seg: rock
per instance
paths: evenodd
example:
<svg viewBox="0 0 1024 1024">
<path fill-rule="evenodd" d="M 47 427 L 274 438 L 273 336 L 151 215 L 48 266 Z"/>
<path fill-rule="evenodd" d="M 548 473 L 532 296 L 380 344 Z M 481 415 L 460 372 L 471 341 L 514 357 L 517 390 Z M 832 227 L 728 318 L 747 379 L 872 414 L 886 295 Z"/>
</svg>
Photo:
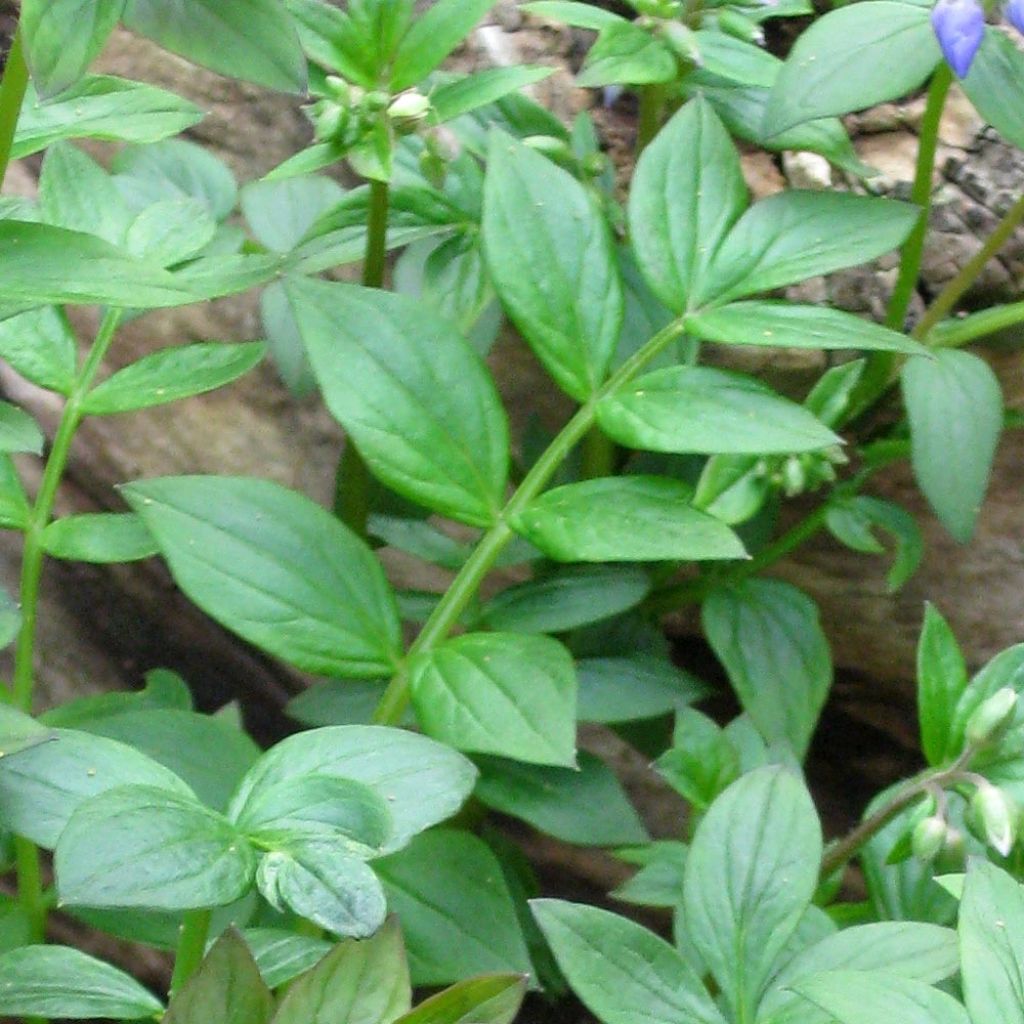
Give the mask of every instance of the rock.
<svg viewBox="0 0 1024 1024">
<path fill-rule="evenodd" d="M 830 188 L 832 184 L 832 168 L 827 159 L 819 154 L 805 151 L 793 152 L 783 153 L 783 168 L 787 182 L 792 188 L 814 190 L 818 191 Z"/>
</svg>

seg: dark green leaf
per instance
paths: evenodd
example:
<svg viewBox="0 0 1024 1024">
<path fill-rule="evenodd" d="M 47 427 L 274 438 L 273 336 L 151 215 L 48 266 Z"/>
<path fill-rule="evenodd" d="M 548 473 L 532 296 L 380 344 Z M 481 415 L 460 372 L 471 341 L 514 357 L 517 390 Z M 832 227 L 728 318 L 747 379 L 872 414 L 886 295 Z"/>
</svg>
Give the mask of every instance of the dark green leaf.
<svg viewBox="0 0 1024 1024">
<path fill-rule="evenodd" d="M 4 588 L 0 587 L 0 649 L 6 648 L 15 640 L 21 631 L 22 621 L 21 608 Z M 1 744 L 0 749 L 4 749 Z"/>
<path fill-rule="evenodd" d="M 657 840 L 639 849 L 640 855 L 635 861 L 640 864 L 640 870 L 624 883 L 617 887 L 611 894 L 617 900 L 643 906 L 651 906 L 675 909 L 680 903 L 687 850 L 685 844 L 671 840 Z M 633 862 L 632 849 L 616 853 L 620 859 Z"/>
<path fill-rule="evenodd" d="M 387 680 L 327 680 L 317 683 L 289 701 L 286 709 L 289 717 L 305 725 L 314 727 L 339 725 L 370 724 L 375 710 L 382 699 Z"/>
<path fill-rule="evenodd" d="M 7 402 L 0 401 L 0 452 L 28 452 L 41 455 L 44 442 L 44 436 L 36 421 L 26 412 L 18 407 Z"/>
<path fill-rule="evenodd" d="M 559 386 L 576 399 L 585 400 L 600 386 L 608 371 L 617 343 L 623 316 L 623 292 L 610 230 L 593 197 L 571 175 L 537 152 L 497 132 L 491 142 L 485 188 L 483 223 L 484 248 L 496 291 L 508 313 Z"/>
<path fill-rule="evenodd" d="M 38 1016 L 87 1019 L 111 1018 L 132 1020 L 160 1016 L 163 1004 L 127 974 L 76 949 L 60 946 L 41 946 L 31 945 L 4 953 L 0 958 L 0 1014 L 10 1017 Z"/>
<path fill-rule="evenodd" d="M 751 579 L 735 587 L 713 589 L 702 607 L 702 622 L 708 641 L 722 662 L 745 710 L 768 742 L 786 741 L 802 759 L 833 680 L 829 646 L 821 628 L 817 606 L 808 596 L 790 585 L 778 580 Z"/>
<path fill-rule="evenodd" d="M 90 415 L 107 415 L 157 406 L 217 389 L 237 379 L 258 364 L 265 354 L 265 346 L 257 341 L 239 344 L 197 343 L 163 350 L 148 355 L 114 374 L 94 388 L 86 397 L 82 406 L 83 412 Z"/>
<path fill-rule="evenodd" d="M 491 974 L 463 981 L 427 999 L 410 1012 L 397 1020 L 394 1024 L 511 1024 L 518 1012 L 526 989 L 525 979 L 517 974 Z"/>
<path fill-rule="evenodd" d="M 312 774 L 329 774 L 364 783 L 385 798 L 395 827 L 389 849 L 402 848 L 413 835 L 452 816 L 473 789 L 477 771 L 465 757 L 434 741 L 408 731 L 374 726 L 340 726 L 309 731 L 282 741 L 265 754 L 240 785 L 228 813 L 236 820 L 241 817 L 254 792 L 292 778 Z"/>
<path fill-rule="evenodd" d="M 193 710 L 191 693 L 186 682 L 175 673 L 165 669 L 155 669 L 145 674 L 145 686 L 142 690 L 126 692 L 116 691 L 91 695 L 74 699 L 43 712 L 39 720 L 49 726 L 64 728 L 76 728 L 82 725 L 88 726 L 106 717 L 120 715 L 130 711 L 149 709 Z"/>
<path fill-rule="evenodd" d="M 204 253 L 213 241 L 217 232 L 217 225 L 205 206 L 196 198 L 159 201 L 138 214 L 128 229 L 124 246 L 134 255 L 164 267 L 171 267 Z"/>
<path fill-rule="evenodd" d="M 656 935 L 630 920 L 597 908 L 554 900 L 535 900 L 530 904 L 563 972 L 584 1003 L 605 1024 L 670 1024 L 684 1021 L 688 1024 L 724 1024 L 724 1019 L 697 974 L 678 951 Z"/>
<path fill-rule="evenodd" d="M 699 336 L 708 340 L 728 344 L 780 347 L 893 351 L 922 356 L 927 350 L 902 334 L 857 316 L 834 309 L 776 301 L 745 301 L 732 303 L 687 318 L 687 327 Z"/>
<path fill-rule="evenodd" d="M 562 561 L 643 561 L 732 559 L 745 557 L 746 552 L 738 537 L 724 524 L 691 506 L 692 491 L 686 484 L 667 478 L 633 476 L 586 481 L 553 489 L 534 501 L 515 518 L 514 528 L 552 558 Z"/>
<path fill-rule="evenodd" d="M 135 143 L 154 143 L 185 130 L 202 120 L 204 113 L 200 108 L 168 91 L 149 85 L 109 76 L 86 76 L 81 82 L 48 103 L 41 102 L 30 85 L 22 110 L 12 150 L 12 158 L 24 158 L 62 139 L 88 138 Z"/>
<path fill-rule="evenodd" d="M 447 984 L 475 974 L 492 971 L 530 973 L 531 965 L 512 899 L 495 856 L 481 839 L 464 832 L 444 829 L 427 832 L 415 839 L 407 849 L 375 863 L 388 895 L 388 904 L 402 923 L 413 981 L 417 985 Z"/>
<path fill-rule="evenodd" d="M 226 819 L 189 796 L 149 786 L 129 785 L 109 790 L 77 806 L 57 841 L 54 864 L 60 903 L 100 907 L 140 907 L 153 909 L 184 910 L 227 904 L 242 897 L 251 886 L 257 858 L 246 840 Z"/>
<path fill-rule="evenodd" d="M 601 27 L 598 38 L 588 51 L 584 65 L 577 77 L 577 85 L 590 88 L 616 84 L 642 85 L 671 82 L 678 74 L 677 62 L 671 48 L 651 33 L 631 22 L 618 19 Z"/>
<path fill-rule="evenodd" d="M 735 781 L 740 773 L 739 754 L 723 730 L 707 716 L 691 708 L 683 708 L 677 714 L 672 747 L 654 763 L 658 771 L 674 789 L 700 812 L 705 811 L 725 788 Z"/>
<path fill-rule="evenodd" d="M 971 538 L 987 487 L 1003 420 L 1003 399 L 999 382 L 991 368 L 975 354 L 955 350 L 939 350 L 931 360 L 913 360 L 905 366 L 900 380 L 911 429 L 911 455 L 915 478 L 942 523 L 958 541 L 965 543 Z"/>
<path fill-rule="evenodd" d="M 826 520 L 830 532 L 851 549 L 867 553 L 882 553 L 885 549 L 875 537 L 873 529 L 877 527 L 891 536 L 895 544 L 895 556 L 887 577 L 888 589 L 892 592 L 898 591 L 917 570 L 923 557 L 924 542 L 920 529 L 911 514 L 893 503 L 862 495 L 836 501 L 829 507 Z"/>
<path fill-rule="evenodd" d="M 508 633 L 477 633 L 454 637 L 414 660 L 410 669 L 410 685 L 417 716 L 426 733 L 461 750 L 502 755 L 531 763 L 570 766 L 575 764 L 576 678 L 571 656 L 563 646 L 549 637 Z"/>
<path fill-rule="evenodd" d="M 287 292 L 328 407 L 350 435 L 372 471 L 397 492 L 438 511 L 478 526 L 491 524 L 502 505 L 508 467 L 508 427 L 493 381 L 479 357 L 449 324 L 409 297 L 344 284 L 295 279 L 288 281 Z"/>
<path fill-rule="evenodd" d="M 495 0 L 438 0 L 416 20 L 401 40 L 394 58 L 390 85 L 393 93 L 419 84 L 440 65 L 456 46 L 468 37 L 472 29 L 494 4 Z"/>
<path fill-rule="evenodd" d="M 999 31 L 987 31 L 970 67 L 970 72 L 963 82 L 963 90 L 983 120 L 994 127 L 1005 139 L 1015 146 L 1024 146 L 1024 116 L 1019 106 L 1012 102 L 1012 97 L 1024 84 L 1024 58 L 1009 35 Z"/>
<path fill-rule="evenodd" d="M 441 85 L 430 94 L 433 115 L 440 122 L 451 120 L 477 108 L 493 103 L 507 94 L 543 80 L 553 73 L 553 68 L 528 66 L 490 68 Z"/>
<path fill-rule="evenodd" d="M 241 934 L 252 953 L 264 982 L 270 989 L 276 989 L 311 969 L 332 950 L 332 942 L 298 934 L 278 928 L 248 928 Z"/>
<path fill-rule="evenodd" d="M 362 941 L 348 940 L 338 945 L 311 970 L 289 987 L 274 1018 L 274 1024 L 307 1024 L 318 1019 L 335 1024 L 388 1024 L 407 1011 L 411 1004 L 411 991 L 402 935 L 397 920 L 391 917 L 373 937 Z"/>
<path fill-rule="evenodd" d="M 684 453 L 771 454 L 819 450 L 840 443 L 840 439 L 803 407 L 781 397 L 756 379 L 742 374 L 705 367 L 682 365 L 654 371 L 612 392 L 598 404 L 597 419 L 604 432 L 623 445 L 651 451 Z"/>
<path fill-rule="evenodd" d="M 585 658 L 577 663 L 578 687 L 578 719 L 585 722 L 615 723 L 657 717 L 681 708 L 707 695 L 707 688 L 700 680 L 675 666 L 667 660 L 656 656 L 638 653 L 623 657 Z"/>
<path fill-rule="evenodd" d="M 712 108 L 700 99 L 688 102 L 645 150 L 638 164 L 630 196 L 629 217 L 632 241 L 639 266 L 658 299 L 677 314 L 688 308 L 691 299 L 712 258 L 747 205 L 747 192 L 735 147 Z"/>
<path fill-rule="evenodd" d="M 684 888 L 686 938 L 696 947 L 737 1019 L 753 1020 L 756 1008 L 773 969 L 775 959 L 793 933 L 816 888 L 822 847 L 821 832 L 814 806 L 802 782 L 787 770 L 768 766 L 744 775 L 718 798 L 699 825 L 687 859 Z"/>
<path fill-rule="evenodd" d="M 343 199 L 345 193 L 337 183 L 327 177 L 308 175 L 276 181 L 256 181 L 246 186 L 241 193 L 242 210 L 257 240 L 273 251 L 285 253 L 295 248 L 319 218 Z"/>
<path fill-rule="evenodd" d="M 77 342 L 65 316 L 52 306 L 46 306 L 0 321 L 0 357 L 7 361 L 20 374 L 37 385 L 67 395 L 73 386 L 77 370 Z"/>
<path fill-rule="evenodd" d="M 232 928 L 216 941 L 195 973 L 171 999 L 162 1024 L 268 1024 L 273 1008 L 273 998 L 269 988 L 262 978 L 252 954 L 242 937 Z"/>
<path fill-rule="evenodd" d="M 577 2 L 570 0 L 535 0 L 521 5 L 526 12 L 576 27 L 598 31 L 610 25 L 625 20 L 619 15 L 589 3 Z"/>
<path fill-rule="evenodd" d="M 108 172 L 71 142 L 58 142 L 48 148 L 39 180 L 40 205 L 46 222 L 53 226 L 96 235 L 114 245 L 123 245 L 131 220 L 131 213 Z"/>
<path fill-rule="evenodd" d="M 578 758 L 579 770 L 535 766 L 496 759 L 478 759 L 482 774 L 474 795 L 492 809 L 521 819 L 555 838 L 578 845 L 611 846 L 645 842 L 648 834 L 615 775 L 600 759 L 581 751 Z"/>
<path fill-rule="evenodd" d="M 53 557 L 71 561 L 95 563 L 122 563 L 147 558 L 158 553 L 158 546 L 140 518 L 131 513 L 103 513 L 68 516 L 50 523 L 44 530 L 42 540 L 44 550 Z"/>
<path fill-rule="evenodd" d="M 920 721 L 922 749 L 930 765 L 936 766 L 944 763 L 947 757 L 956 753 L 950 746 L 952 725 L 958 703 L 967 685 L 968 679 L 964 657 L 950 627 L 939 611 L 930 602 L 926 608 L 917 654 L 918 710 Z"/>
<path fill-rule="evenodd" d="M 204 610 L 240 635 L 305 670 L 331 676 L 362 675 L 372 677 L 388 674 L 400 652 L 399 623 L 393 597 L 380 566 L 367 547 L 333 516 L 303 496 L 268 481 L 220 477 L 179 477 L 139 482 L 123 487 L 123 494 L 154 535 L 179 585 Z"/>
<path fill-rule="evenodd" d="M 880 1020 L 898 1021 L 902 1024 L 971 1024 L 966 1010 L 951 996 L 922 982 L 887 975 L 884 971 L 870 972 L 840 970 L 819 974 L 798 984 L 795 989 L 800 995 L 824 1011 L 839 1024 L 876 1024 Z"/>
<path fill-rule="evenodd" d="M 271 0 L 233 0 L 229 5 L 216 0 L 176 0 L 171 6 L 159 0 L 128 0 L 123 19 L 126 27 L 152 39 L 161 46 L 189 60 L 223 74 L 287 92 L 304 92 L 306 87 L 306 68 L 293 23 L 281 4 Z"/>
<path fill-rule="evenodd" d="M 775 84 L 767 113 L 765 129 L 768 135 L 819 117 L 844 114 L 903 96 L 916 90 L 942 59 L 926 6 L 897 0 L 868 0 L 833 10 L 801 34 Z"/>
</svg>

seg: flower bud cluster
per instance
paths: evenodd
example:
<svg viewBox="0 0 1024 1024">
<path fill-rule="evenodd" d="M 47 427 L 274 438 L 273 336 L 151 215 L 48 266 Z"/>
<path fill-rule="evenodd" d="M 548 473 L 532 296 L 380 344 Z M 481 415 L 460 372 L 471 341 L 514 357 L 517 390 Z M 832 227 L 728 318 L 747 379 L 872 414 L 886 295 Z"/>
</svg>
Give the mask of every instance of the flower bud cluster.
<svg viewBox="0 0 1024 1024">
<path fill-rule="evenodd" d="M 931 17 L 932 25 L 946 61 L 960 79 L 966 77 L 983 40 L 985 32 L 985 10 L 979 0 L 938 0 L 932 10 Z M 1003 11 L 1006 20 L 1019 32 L 1024 33 L 1024 0 L 1008 0 Z"/>
<path fill-rule="evenodd" d="M 757 475 L 768 480 L 769 484 L 790 498 L 815 491 L 837 480 L 836 466 L 846 464 L 849 459 L 837 445 L 821 451 L 809 452 L 760 460 L 756 469 Z"/>
<path fill-rule="evenodd" d="M 332 142 L 347 149 L 362 142 L 385 115 L 396 134 L 406 134 L 416 130 L 429 115 L 431 107 L 427 97 L 415 90 L 409 90 L 393 97 L 384 91 L 370 91 L 351 85 L 338 76 L 328 76 L 326 80 L 326 95 L 305 109 L 313 125 L 317 142 Z"/>
</svg>

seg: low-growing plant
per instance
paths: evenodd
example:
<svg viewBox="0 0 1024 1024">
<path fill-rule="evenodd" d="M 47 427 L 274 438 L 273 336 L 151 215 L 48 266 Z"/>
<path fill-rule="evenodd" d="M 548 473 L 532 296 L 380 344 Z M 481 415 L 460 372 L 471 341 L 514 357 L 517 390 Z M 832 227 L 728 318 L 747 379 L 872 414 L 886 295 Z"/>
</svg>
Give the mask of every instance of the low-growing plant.
<svg viewBox="0 0 1024 1024">
<path fill-rule="evenodd" d="M 910 513 L 866 492 L 874 473 L 908 456 L 924 493 L 954 537 L 970 538 L 1005 415 L 999 385 L 983 360 L 960 347 L 1023 316 L 1017 304 L 951 318 L 964 293 L 1024 214 L 1018 201 L 980 252 L 905 331 L 921 264 L 939 119 L 950 83 L 947 9 L 865 0 L 816 20 L 783 63 L 760 49 L 759 22 L 805 6 L 636 4 L 636 22 L 578 3 L 533 2 L 526 9 L 599 31 L 580 83 L 642 90 L 637 166 L 623 196 L 586 114 L 569 129 L 518 91 L 548 71 L 507 67 L 458 76 L 438 69 L 492 4 L 442 0 L 417 16 L 412 0 L 189 2 L 26 0 L 0 87 L 0 164 L 44 150 L 38 201 L 0 198 L 0 358 L 66 403 L 33 501 L 24 492 L 12 454 L 44 452 L 44 434 L 24 409 L 0 405 L 0 524 L 25 535 L 20 594 L 0 619 L 16 653 L 0 716 L 0 813 L 19 887 L 0 920 L 0 1014 L 242 1021 L 503 1022 L 515 1016 L 526 982 L 556 991 L 565 979 L 602 1020 L 771 1022 L 968 1019 L 950 981 L 959 971 L 972 1017 L 1015 1020 L 1020 996 L 985 917 L 989 902 L 1018 906 L 1022 646 L 1002 653 L 973 678 L 943 617 L 926 612 L 917 671 L 924 772 L 880 795 L 851 834 L 826 845 L 800 770 L 832 681 L 831 655 L 813 600 L 792 585 L 758 575 L 823 528 L 856 551 L 882 552 L 876 528 L 894 536 L 893 590 L 915 572 L 923 541 Z M 347 435 L 333 511 L 269 480 L 209 475 L 136 480 L 119 488 L 129 511 L 53 517 L 56 497 L 81 421 L 162 404 L 227 385 L 263 359 L 264 344 L 201 342 L 160 351 L 100 380 L 120 325 L 148 311 L 203 301 L 260 287 L 264 329 L 282 377 L 296 393 L 316 389 Z M 157 668 L 141 691 L 82 698 L 33 716 L 39 588 L 44 557 L 110 564 L 159 555 L 196 605 L 244 640 L 321 680 L 288 708 L 306 728 L 262 753 L 230 712 L 198 714 L 181 678 Z M 176 135 L 201 118 L 198 108 L 159 88 L 86 72 L 118 21 L 195 62 L 275 89 L 308 90 L 315 142 L 258 181 L 239 187 L 223 163 Z M 817 150 L 849 173 L 865 174 L 836 115 L 905 93 L 932 78 L 911 203 L 850 191 L 788 191 L 751 203 L 733 136 L 772 148 Z M 641 868 L 616 896 L 675 913 L 675 947 L 609 912 L 542 899 L 522 852 L 488 824 L 489 811 L 514 817 L 565 842 L 610 847 Z M 609 724 L 645 753 L 691 808 L 677 839 L 652 842 L 609 766 L 576 746 L 577 722 Z M 514 437 L 485 357 L 506 315 L 574 410 L 561 430 Z M 177 952 L 168 1004 L 107 964 L 44 942 L 48 915 L 57 905 L 88 927 Z M 899 250 L 901 270 L 885 324 L 785 299 L 785 288 Z M 690 602 L 700 604 L 704 634 L 733 686 L 742 713 L 724 727 L 693 707 L 710 688 L 674 663 L 657 617 Z M 703 358 L 712 344 L 847 352 L 797 400 Z M 995 28 L 988 30 L 963 85 L 981 113 L 1013 143 L 1024 139 L 1010 96 L 1024 59 Z M 387 579 L 374 544 L 394 546 L 450 575 L 435 593 L 399 590 Z M 845 866 L 857 858 L 866 882 L 864 903 L 836 903 Z M 814 492 L 821 498 L 797 525 L 777 530 L 783 499 Z M 899 379 L 906 417 L 882 429 L 871 416 Z M 123 144 L 105 168 L 71 142 L 78 137 Z M 890 61 L 890 73 L 834 77 L 840 61 Z M 80 359 L 78 306 L 103 309 Z M 319 172 L 343 161 L 365 182 L 347 190 Z M 454 987 L 411 1009 L 410 985 Z M 968 855 L 958 959 L 956 881 Z M 362 285 L 323 276 L 362 261 Z M 494 592 L 492 573 L 511 566 L 521 581 Z M 398 250 L 393 291 L 384 290 L 387 250 Z M 52 851 L 52 887 L 39 850 Z"/>
</svg>

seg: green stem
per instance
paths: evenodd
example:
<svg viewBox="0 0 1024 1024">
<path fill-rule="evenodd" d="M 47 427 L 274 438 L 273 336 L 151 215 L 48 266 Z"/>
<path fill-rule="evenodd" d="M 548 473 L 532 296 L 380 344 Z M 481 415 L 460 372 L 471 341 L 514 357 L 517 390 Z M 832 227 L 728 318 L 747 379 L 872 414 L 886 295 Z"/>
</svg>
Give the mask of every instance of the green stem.
<svg viewBox="0 0 1024 1024">
<path fill-rule="evenodd" d="M 2 187 L 10 160 L 15 133 L 29 79 L 28 67 L 25 61 L 20 30 L 14 36 L 0 83 L 0 187 Z"/>
<path fill-rule="evenodd" d="M 186 911 L 180 931 L 170 989 L 172 996 L 192 977 L 204 958 L 212 917 L 212 911 L 207 909 Z"/>
<path fill-rule="evenodd" d="M 665 86 L 659 84 L 643 85 L 639 91 L 639 98 L 640 102 L 638 120 L 638 128 L 635 149 L 635 156 L 639 157 L 643 151 L 657 135 L 663 123 L 666 100 Z"/>
<path fill-rule="evenodd" d="M 39 852 L 35 844 L 21 837 L 15 837 L 14 842 L 20 907 L 29 924 L 29 943 L 35 944 L 42 943 L 45 939 L 47 915 L 47 905 L 43 892 Z"/>
<path fill-rule="evenodd" d="M 337 470 L 335 492 L 335 512 L 342 521 L 360 536 L 365 538 L 371 503 L 372 484 L 369 472 L 359 452 L 351 442 L 347 440 Z M 388 182 L 374 181 L 369 182 L 370 196 L 367 225 L 367 242 L 362 277 L 362 285 L 373 288 L 383 288 L 386 263 L 390 194 Z"/>
<path fill-rule="evenodd" d="M 1016 302 L 983 310 L 961 319 L 947 319 L 933 328 L 928 339 L 929 346 L 935 348 L 954 348 L 963 346 L 978 338 L 987 336 L 1017 325 L 1024 322 L 1024 301 Z"/>
<path fill-rule="evenodd" d="M 614 475 L 617 446 L 596 425 L 588 431 L 584 439 L 582 449 L 582 478 L 587 479 L 596 479 Z"/>
<path fill-rule="evenodd" d="M 918 219 L 901 251 L 898 277 L 888 307 L 884 325 L 896 331 L 903 331 L 912 298 L 918 283 L 930 218 L 933 178 L 940 125 L 945 103 L 952 81 L 952 73 L 946 62 L 941 62 L 930 83 L 925 111 L 921 125 L 915 173 L 910 200 L 921 210 Z M 896 356 L 890 352 L 876 352 L 869 356 L 865 371 L 846 419 L 853 419 L 873 404 L 886 390 L 897 362 Z"/>
<path fill-rule="evenodd" d="M 601 399 L 627 383 L 654 357 L 684 331 L 684 321 L 677 320 L 662 329 L 616 371 L 589 401 L 578 410 L 529 471 L 490 529 L 486 532 L 428 619 L 408 653 L 408 657 L 428 651 L 446 638 L 474 597 L 483 581 L 514 534 L 510 524 L 543 490 L 570 452 L 594 426 L 597 406 Z M 409 703 L 409 677 L 403 668 L 391 680 L 374 715 L 374 721 L 380 724 L 396 725 Z"/>
</svg>

